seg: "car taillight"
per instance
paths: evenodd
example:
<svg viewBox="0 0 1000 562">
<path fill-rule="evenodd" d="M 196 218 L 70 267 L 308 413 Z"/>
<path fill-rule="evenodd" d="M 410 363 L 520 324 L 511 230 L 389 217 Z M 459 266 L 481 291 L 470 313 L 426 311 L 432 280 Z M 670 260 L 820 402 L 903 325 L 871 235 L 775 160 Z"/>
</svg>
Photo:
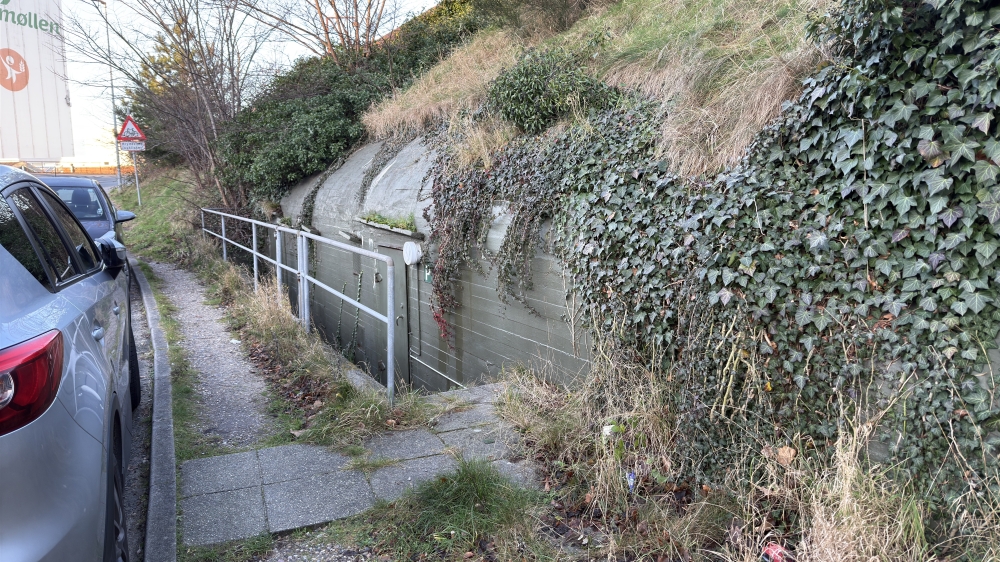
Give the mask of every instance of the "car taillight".
<svg viewBox="0 0 1000 562">
<path fill-rule="evenodd" d="M 0 351 L 0 436 L 12 432 L 28 424 L 45 412 L 55 399 L 61 377 L 63 357 L 63 339 L 60 331 L 53 330 L 35 338 Z"/>
</svg>

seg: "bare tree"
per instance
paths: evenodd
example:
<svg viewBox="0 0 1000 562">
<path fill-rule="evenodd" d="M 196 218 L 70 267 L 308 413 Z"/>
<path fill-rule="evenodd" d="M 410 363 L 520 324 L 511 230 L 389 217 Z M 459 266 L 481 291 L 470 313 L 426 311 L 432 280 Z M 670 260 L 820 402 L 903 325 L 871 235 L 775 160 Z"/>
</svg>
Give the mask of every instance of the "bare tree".
<svg viewBox="0 0 1000 562">
<path fill-rule="evenodd" d="M 395 23 L 398 13 L 397 2 L 384 0 L 288 0 L 283 3 L 277 3 L 272 0 L 236 0 L 245 13 L 284 35 L 289 39 L 305 47 L 318 56 L 330 56 L 342 67 L 348 67 L 356 61 L 371 54 L 371 50 L 388 23 Z"/>
<path fill-rule="evenodd" d="M 111 34 L 113 46 L 103 43 L 104 30 L 97 30 L 78 14 L 68 16 L 67 34 L 71 47 L 88 61 L 108 65 L 128 82 L 127 91 L 134 101 L 140 103 L 156 122 L 157 141 L 170 151 L 182 157 L 188 165 L 199 188 L 217 190 L 222 203 L 228 207 L 238 207 L 246 204 L 246 195 L 226 188 L 218 178 L 216 148 L 223 124 L 235 118 L 245 99 L 258 85 L 257 58 L 271 31 L 241 10 L 237 0 L 126 0 L 116 3 L 116 13 L 110 15 L 96 7 L 92 14 Z"/>
</svg>

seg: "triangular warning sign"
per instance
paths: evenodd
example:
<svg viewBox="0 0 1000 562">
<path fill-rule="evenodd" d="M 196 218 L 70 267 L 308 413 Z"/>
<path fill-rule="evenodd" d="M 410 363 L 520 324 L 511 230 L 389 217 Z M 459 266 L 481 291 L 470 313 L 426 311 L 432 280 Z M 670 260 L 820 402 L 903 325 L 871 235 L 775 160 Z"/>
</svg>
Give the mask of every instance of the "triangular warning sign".
<svg viewBox="0 0 1000 562">
<path fill-rule="evenodd" d="M 118 141 L 145 141 L 147 138 L 130 115 L 126 117 L 126 118 L 118 137 Z"/>
</svg>

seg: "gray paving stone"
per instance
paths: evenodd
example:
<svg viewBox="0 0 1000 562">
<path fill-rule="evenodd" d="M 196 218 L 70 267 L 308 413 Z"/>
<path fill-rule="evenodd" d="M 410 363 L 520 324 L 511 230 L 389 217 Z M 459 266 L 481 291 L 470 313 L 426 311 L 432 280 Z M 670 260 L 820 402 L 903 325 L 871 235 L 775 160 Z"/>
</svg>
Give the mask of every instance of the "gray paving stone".
<svg viewBox="0 0 1000 562">
<path fill-rule="evenodd" d="M 198 495 L 239 489 L 261 485 L 261 479 L 256 450 L 247 452 L 197 459 L 184 462 L 181 467 L 181 497 L 188 497 Z"/>
<path fill-rule="evenodd" d="M 296 444 L 292 444 L 258 450 L 258 454 L 263 484 L 269 484 L 338 471 L 345 465 L 348 459 L 344 456 L 320 446 Z"/>
<path fill-rule="evenodd" d="M 463 429 L 497 423 L 499 420 L 496 415 L 494 405 L 485 403 L 483 404 L 477 404 L 466 410 L 446 414 L 441 416 L 437 421 L 433 429 L 436 432 L 445 432 Z"/>
<path fill-rule="evenodd" d="M 391 501 L 401 496 L 404 491 L 432 478 L 440 474 L 452 471 L 456 468 L 457 463 L 451 455 L 436 455 L 434 456 L 414 459 L 379 469 L 370 475 L 370 482 L 376 498 Z"/>
<path fill-rule="evenodd" d="M 373 458 L 381 457 L 389 459 L 397 459 L 404 460 L 440 454 L 444 451 L 444 444 L 439 438 L 429 431 L 422 429 L 405 431 L 389 432 L 374 437 L 365 443 L 365 447 L 370 450 Z"/>
<path fill-rule="evenodd" d="M 472 397 L 472 401 L 479 403 L 484 403 L 495 404 L 498 398 L 499 393 L 503 391 L 503 384 L 499 383 L 484 385 L 468 388 L 467 391 Z"/>
<path fill-rule="evenodd" d="M 210 494 L 204 494 L 182 499 L 181 506 L 183 513 L 182 533 L 184 544 L 191 546 L 208 545 L 251 537 L 267 531 L 267 524 L 260 486 Z"/>
<path fill-rule="evenodd" d="M 538 478 L 534 466 L 528 461 L 522 461 L 515 463 L 505 459 L 501 459 L 493 462 L 493 466 L 497 468 L 499 472 L 508 478 L 514 483 L 524 487 L 538 489 L 539 485 Z"/>
<path fill-rule="evenodd" d="M 464 402 L 473 403 L 495 403 L 499 393 L 502 389 L 502 384 L 498 383 L 490 384 L 443 392 L 431 395 L 427 399 L 430 403 L 441 405 L 445 405 Z"/>
<path fill-rule="evenodd" d="M 507 435 L 500 432 L 499 425 L 493 426 L 485 426 L 454 431 L 438 434 L 447 446 L 458 450 L 464 459 L 483 458 L 491 461 L 514 456 L 508 444 Z"/>
<path fill-rule="evenodd" d="M 359 513 L 373 505 L 374 496 L 363 473 L 359 471 L 338 471 L 294 480 L 264 485 L 264 495 L 270 532 L 278 532 L 335 520 Z"/>
</svg>

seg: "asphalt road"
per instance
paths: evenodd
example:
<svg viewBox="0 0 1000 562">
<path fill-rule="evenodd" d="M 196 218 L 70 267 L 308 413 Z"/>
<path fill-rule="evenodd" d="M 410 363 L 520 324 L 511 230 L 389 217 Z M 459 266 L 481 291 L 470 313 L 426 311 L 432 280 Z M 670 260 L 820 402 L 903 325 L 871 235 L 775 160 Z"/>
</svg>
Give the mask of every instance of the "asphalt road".
<svg viewBox="0 0 1000 562">
<path fill-rule="evenodd" d="M 133 413 L 133 440 L 130 460 L 125 479 L 125 505 L 128 524 L 129 560 L 136 561 L 143 561 L 149 487 L 151 422 L 152 406 L 152 350 L 149 331 L 144 307 L 138 284 L 133 284 L 131 294 L 131 305 L 133 329 L 139 358 L 142 395 L 139 407 Z"/>
</svg>

